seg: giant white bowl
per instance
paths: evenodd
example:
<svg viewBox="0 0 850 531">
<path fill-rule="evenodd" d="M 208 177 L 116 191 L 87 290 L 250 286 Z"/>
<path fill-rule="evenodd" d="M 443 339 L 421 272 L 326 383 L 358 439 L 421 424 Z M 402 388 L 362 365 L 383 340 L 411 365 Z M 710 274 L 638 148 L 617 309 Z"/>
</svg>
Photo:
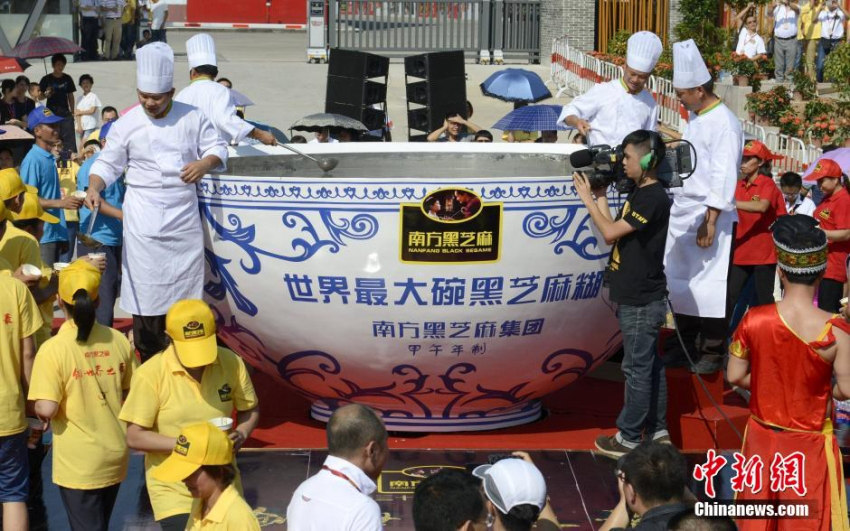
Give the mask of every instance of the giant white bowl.
<svg viewBox="0 0 850 531">
<path fill-rule="evenodd" d="M 614 310 L 601 284 L 609 250 L 592 226 L 589 216 L 573 189 L 568 155 L 576 146 L 561 144 L 426 144 L 380 143 L 300 146 L 308 153 L 339 158 L 339 167 L 324 175 L 314 163 L 277 148 L 239 147 L 233 153 L 227 174 L 205 177 L 198 190 L 206 232 L 207 298 L 217 313 L 220 338 L 255 368 L 271 374 L 313 401 L 312 417 L 327 421 L 334 408 L 353 400 L 380 410 L 389 429 L 409 431 L 452 431 L 493 429 L 531 422 L 541 416 L 540 398 L 582 377 L 621 346 Z M 401 248 L 416 240 L 414 251 L 423 245 L 415 233 L 425 215 L 411 210 L 437 189 L 474 190 L 484 205 L 477 230 L 458 230 L 461 237 L 482 234 L 477 253 L 462 251 L 452 228 L 470 226 L 439 222 L 438 230 L 425 230 L 433 255 L 487 260 L 432 263 L 402 262 Z M 486 227 L 495 228 L 500 244 L 487 246 Z M 406 217 L 403 242 L 401 213 L 404 204 Z"/>
</svg>

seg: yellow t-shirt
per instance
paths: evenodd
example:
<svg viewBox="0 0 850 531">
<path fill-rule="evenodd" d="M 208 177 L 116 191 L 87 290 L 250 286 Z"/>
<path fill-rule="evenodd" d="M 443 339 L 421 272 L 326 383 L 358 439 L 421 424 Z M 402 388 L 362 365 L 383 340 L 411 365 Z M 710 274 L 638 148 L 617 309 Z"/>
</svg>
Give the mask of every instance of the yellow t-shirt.
<svg viewBox="0 0 850 531">
<path fill-rule="evenodd" d="M 53 433 L 53 482 L 65 488 L 87 490 L 103 488 L 123 481 L 126 475 L 129 454 L 126 442 L 126 427 L 118 418 L 123 399 L 123 392 L 129 389 L 132 375 L 137 362 L 128 340 L 120 332 L 95 323 L 86 343 L 76 342 L 77 328 L 73 321 L 66 321 L 54 337 L 50 339 L 40 348 L 36 357 L 28 400 L 49 400 L 59 404 L 59 410 L 51 422 Z"/>
<path fill-rule="evenodd" d="M 26 430 L 24 389 L 22 383 L 22 363 L 21 340 L 33 335 L 43 323 L 32 295 L 23 283 L 6 275 L 0 275 L 0 438 L 20 433 Z"/>
<path fill-rule="evenodd" d="M 136 7 L 136 0 L 127 0 L 124 7 L 122 14 L 122 24 L 130 24 L 134 22 Z"/>
<path fill-rule="evenodd" d="M 71 161 L 67 161 L 65 166 L 58 166 L 57 169 L 59 177 L 60 188 L 62 189 L 63 195 L 68 195 L 76 191 L 77 187 L 77 173 L 80 167 L 76 162 Z M 73 209 L 65 209 L 64 214 L 66 222 L 79 222 L 78 211 Z"/>
<path fill-rule="evenodd" d="M 536 131 L 527 131 L 513 130 L 514 142 L 533 142 L 539 137 L 539 133 Z M 507 142 L 509 139 L 509 131 L 504 131 L 502 135 L 502 140 Z"/>
<path fill-rule="evenodd" d="M 207 530 L 212 531 L 260 531 L 259 523 L 251 508 L 241 496 L 234 486 L 230 484 L 221 494 L 215 504 L 209 512 L 206 517 L 202 517 L 202 504 L 200 499 L 193 499 L 190 517 L 186 527 L 187 531 Z"/>
<path fill-rule="evenodd" d="M 7 230 L 0 242 L 0 257 L 4 258 L 11 266 L 13 271 L 17 270 L 20 266 L 27 263 L 41 267 L 42 271 L 42 278 L 40 284 L 42 288 L 48 284 L 53 273 L 52 268 L 45 266 L 41 260 L 39 242 L 33 235 L 16 227 L 10 223 L 7 223 Z M 35 335 L 36 347 L 40 346 L 51 337 L 52 331 L 54 297 L 49 298 L 38 305 L 43 325 Z"/>
<path fill-rule="evenodd" d="M 207 421 L 213 418 L 232 415 L 233 410 L 246 411 L 255 408 L 259 402 L 244 363 L 235 353 L 225 348 L 218 348 L 217 360 L 205 368 L 200 385 L 188 374 L 177 358 L 173 348 L 169 347 L 144 363 L 135 373 L 129 394 L 120 414 L 120 419 L 128 423 L 133 423 L 169 437 L 177 437 L 182 427 Z M 190 512 L 192 503 L 191 494 L 182 482 L 168 483 L 156 480 L 151 472 L 168 457 L 168 453 L 146 453 L 145 460 L 147 488 L 156 520 Z"/>
<path fill-rule="evenodd" d="M 820 39 L 821 35 L 821 24 L 818 20 L 818 14 L 820 11 L 820 7 L 816 10 L 812 9 L 811 4 L 807 4 L 800 7 L 800 23 L 798 27 L 797 39 Z M 805 27 L 805 33 L 803 30 Z"/>
</svg>

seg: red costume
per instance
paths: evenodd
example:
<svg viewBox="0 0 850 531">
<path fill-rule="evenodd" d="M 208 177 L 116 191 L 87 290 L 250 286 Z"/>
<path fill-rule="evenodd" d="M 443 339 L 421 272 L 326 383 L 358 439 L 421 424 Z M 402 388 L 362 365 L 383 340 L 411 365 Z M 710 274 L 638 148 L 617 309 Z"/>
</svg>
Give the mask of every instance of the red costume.
<svg viewBox="0 0 850 531">
<path fill-rule="evenodd" d="M 828 196 L 824 197 L 822 201 L 815 210 L 814 217 L 820 224 L 821 228 L 825 230 L 837 230 L 850 229 L 850 195 L 844 188 L 840 188 Z M 824 278 L 843 283 L 847 281 L 847 275 L 845 262 L 850 252 L 850 241 L 836 242 L 830 241 L 828 245 L 828 265 Z"/>
<path fill-rule="evenodd" d="M 826 322 L 817 342 L 806 343 L 786 324 L 775 305 L 765 305 L 749 309 L 734 334 L 730 350 L 731 355 L 750 361 L 751 416 L 747 425 L 742 452 L 748 460 L 757 455 L 764 464 L 761 474 L 761 489 L 754 493 L 751 484 L 736 496 L 738 500 L 764 500 L 797 503 L 809 501 L 816 512 L 807 519 L 738 520 L 739 530 L 792 530 L 845 531 L 849 529 L 841 456 L 829 417 L 832 398 L 833 366 L 818 355 L 817 350 L 834 344 L 833 326 L 850 334 L 850 325 L 838 317 Z M 778 493 L 771 483 L 775 472 L 771 465 L 778 456 L 783 458 L 800 451 L 805 459 L 802 479 L 796 489 L 790 487 Z"/>
</svg>

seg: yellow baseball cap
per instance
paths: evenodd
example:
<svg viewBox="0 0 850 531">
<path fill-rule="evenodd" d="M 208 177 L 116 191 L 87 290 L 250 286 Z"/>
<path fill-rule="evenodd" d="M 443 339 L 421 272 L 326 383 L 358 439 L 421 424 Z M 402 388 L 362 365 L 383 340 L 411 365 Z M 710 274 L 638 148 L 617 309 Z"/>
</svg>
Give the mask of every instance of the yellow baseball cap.
<svg viewBox="0 0 850 531">
<path fill-rule="evenodd" d="M 177 302 L 170 308 L 166 316 L 166 332 L 173 342 L 176 353 L 180 361 L 185 367 L 194 368 L 211 364 L 217 358 L 216 326 L 213 314 L 208 304 L 201 300 L 184 299 Z"/>
<path fill-rule="evenodd" d="M 9 219 L 20 221 L 34 219 L 39 219 L 47 223 L 59 223 L 60 219 L 45 211 L 39 202 L 37 193 L 28 190 L 25 194 L 22 208 L 19 213 L 9 212 Z"/>
<path fill-rule="evenodd" d="M 63 269 L 59 273 L 58 288 L 59 296 L 65 303 L 72 304 L 74 295 L 79 289 L 84 289 L 92 300 L 96 300 L 98 295 L 98 291 L 101 278 L 101 273 L 95 266 L 84 260 L 78 259 Z"/>
<path fill-rule="evenodd" d="M 12 168 L 0 170 L 0 200 L 5 201 L 13 198 L 24 192 L 38 193 L 35 187 L 24 185 L 17 170 Z"/>
<path fill-rule="evenodd" d="M 225 465 L 233 462 L 233 444 L 226 433 L 209 422 L 185 426 L 178 436 L 172 453 L 158 466 L 153 471 L 153 477 L 159 481 L 168 482 L 175 482 L 182 481 L 204 465 Z"/>
</svg>

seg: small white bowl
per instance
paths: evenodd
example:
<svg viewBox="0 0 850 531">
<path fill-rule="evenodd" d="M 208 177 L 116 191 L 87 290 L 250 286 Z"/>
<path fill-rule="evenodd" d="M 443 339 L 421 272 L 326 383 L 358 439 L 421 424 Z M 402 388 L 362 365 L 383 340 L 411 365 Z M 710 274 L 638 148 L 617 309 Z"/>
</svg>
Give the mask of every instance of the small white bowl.
<svg viewBox="0 0 850 531">
<path fill-rule="evenodd" d="M 70 264 L 66 262 L 54 262 L 53 267 L 54 271 L 58 272 L 69 266 Z"/>
<path fill-rule="evenodd" d="M 32 276 L 41 277 L 42 273 L 41 268 L 32 264 L 23 264 L 21 267 L 22 271 L 25 275 Z"/>
<path fill-rule="evenodd" d="M 76 198 L 83 199 L 85 199 L 87 195 L 85 191 L 82 191 L 78 190 L 71 193 L 72 196 Z"/>
</svg>

